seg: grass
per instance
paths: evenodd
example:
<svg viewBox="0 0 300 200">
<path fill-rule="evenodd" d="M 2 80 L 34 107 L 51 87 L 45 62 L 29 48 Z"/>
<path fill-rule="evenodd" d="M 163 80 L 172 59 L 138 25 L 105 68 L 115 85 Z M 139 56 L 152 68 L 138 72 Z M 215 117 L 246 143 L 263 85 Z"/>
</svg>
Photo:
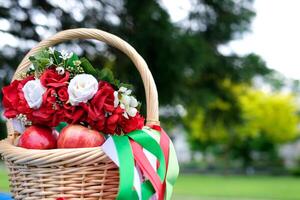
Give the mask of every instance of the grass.
<svg viewBox="0 0 300 200">
<path fill-rule="evenodd" d="M 178 180 L 174 189 L 175 193 L 173 200 L 222 200 L 300 200 L 300 178 L 288 177 L 253 176 L 248 177 L 246 176 L 214 176 L 192 175 L 181 175 Z M 8 189 L 7 173 L 0 167 L 0 192 L 6 192 L 10 189 Z"/>
<path fill-rule="evenodd" d="M 3 169 L 3 168 L 0 164 L 0 192 L 4 192 L 9 191 L 8 180 L 7 173 L 5 169 Z"/>
<path fill-rule="evenodd" d="M 175 193 L 177 197 L 174 199 L 184 199 L 182 197 L 188 197 L 184 200 L 193 200 L 199 199 L 200 196 L 202 200 L 300 200 L 300 178 L 288 177 L 253 176 L 212 176 L 190 175 L 181 175 L 178 180 L 175 187 Z"/>
</svg>

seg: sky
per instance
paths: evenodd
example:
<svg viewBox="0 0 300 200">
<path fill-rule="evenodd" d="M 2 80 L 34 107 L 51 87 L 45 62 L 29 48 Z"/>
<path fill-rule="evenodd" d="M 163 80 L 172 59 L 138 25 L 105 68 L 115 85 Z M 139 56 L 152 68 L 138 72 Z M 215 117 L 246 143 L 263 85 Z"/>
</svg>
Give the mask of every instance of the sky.
<svg viewBox="0 0 300 200">
<path fill-rule="evenodd" d="M 224 45 L 219 48 L 220 52 L 224 54 L 229 54 L 232 52 L 242 55 L 253 52 L 261 56 L 266 61 L 267 66 L 278 71 L 288 78 L 300 79 L 300 10 L 300 0 L 274 0 L 270 1 L 264 0 L 255 0 L 254 5 L 254 9 L 256 12 L 256 16 L 251 25 L 251 32 L 245 34 L 242 38 L 233 41 L 228 44 Z M 190 8 L 189 0 L 182 0 L 178 1 L 170 0 L 161 0 L 163 4 L 168 11 L 173 21 L 177 22 L 187 17 L 187 13 Z"/>
</svg>

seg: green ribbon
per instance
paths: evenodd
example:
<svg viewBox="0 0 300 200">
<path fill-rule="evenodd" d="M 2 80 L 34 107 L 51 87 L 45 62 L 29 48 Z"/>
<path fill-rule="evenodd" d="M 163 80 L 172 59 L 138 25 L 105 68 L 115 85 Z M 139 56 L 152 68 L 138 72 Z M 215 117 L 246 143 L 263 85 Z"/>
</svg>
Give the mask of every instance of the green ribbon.
<svg viewBox="0 0 300 200">
<path fill-rule="evenodd" d="M 159 166 L 157 172 L 162 182 L 166 179 L 166 187 L 165 200 L 170 200 L 172 195 L 173 187 L 177 178 L 179 172 L 179 168 L 177 159 L 174 147 L 170 141 L 169 152 L 169 162 L 167 171 L 163 152 L 159 144 L 160 133 L 155 130 L 146 127 L 142 130 L 137 130 L 123 136 L 112 136 L 116 147 L 119 161 L 119 168 L 120 176 L 119 191 L 116 200 L 139 200 L 138 195 L 136 190 L 134 190 L 134 159 L 129 139 L 133 140 L 151 153 L 156 157 L 159 162 Z M 148 200 L 155 192 L 154 188 L 149 180 L 146 180 L 141 184 L 142 200 Z"/>
<path fill-rule="evenodd" d="M 174 186 L 176 181 L 179 174 L 179 167 L 177 158 L 176 154 L 175 149 L 172 142 L 170 142 L 169 149 L 169 159 L 166 180 L 166 187 L 165 200 L 170 200 L 172 196 Z"/>
<path fill-rule="evenodd" d="M 155 191 L 150 181 L 148 180 L 147 180 L 143 182 L 141 187 L 142 191 L 142 200 L 149 200 L 150 197 L 154 195 Z"/>
<path fill-rule="evenodd" d="M 134 172 L 134 160 L 130 143 L 128 137 L 118 136 L 112 136 L 113 139 L 116 146 L 116 148 L 120 165 L 119 171 L 120 177 L 119 190 L 118 195 L 116 199 L 119 200 L 128 200 L 126 199 L 138 200 L 138 196 L 135 190 L 133 190 Z"/>
<path fill-rule="evenodd" d="M 161 182 L 163 182 L 165 177 L 166 171 L 166 165 L 164 155 L 162 150 L 156 140 L 142 130 L 135 130 L 137 131 L 130 132 L 128 135 L 129 137 L 139 144 L 145 149 L 147 150 L 155 156 L 159 162 L 159 166 L 157 170 L 157 172 L 160 178 Z"/>
</svg>

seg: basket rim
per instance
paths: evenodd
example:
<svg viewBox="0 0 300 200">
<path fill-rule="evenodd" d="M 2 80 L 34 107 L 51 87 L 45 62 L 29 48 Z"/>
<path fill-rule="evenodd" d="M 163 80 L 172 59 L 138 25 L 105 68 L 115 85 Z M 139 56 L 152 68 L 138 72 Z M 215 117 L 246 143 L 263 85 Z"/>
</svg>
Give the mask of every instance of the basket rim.
<svg viewBox="0 0 300 200">
<path fill-rule="evenodd" d="M 77 148 L 63 148 L 47 149 L 29 149 L 21 147 L 14 145 L 11 143 L 6 139 L 0 141 L 0 148 L 1 146 L 1 142 L 2 143 L 4 142 L 11 146 L 11 148 L 15 148 L 17 151 L 17 149 L 21 150 L 22 148 L 22 151 L 29 151 L 37 153 L 42 152 L 53 152 L 53 153 L 57 151 L 63 151 L 68 152 L 72 151 L 72 152 L 76 150 L 93 150 L 101 148 L 102 151 L 102 147 L 101 146 L 97 147 L 93 147 Z M 2 152 L 2 148 L 1 148 L 0 149 L 0 153 Z"/>
<path fill-rule="evenodd" d="M 55 149 L 42 150 L 34 149 L 27 149 L 13 145 L 10 141 L 6 139 L 1 141 L 0 142 L 0 153 L 4 160 L 12 162 L 17 165 L 33 166 L 38 167 L 49 167 L 66 166 L 64 167 L 73 166 L 83 166 L 94 165 L 98 163 L 113 163 L 113 161 L 106 155 L 101 146 L 97 147 L 85 148 L 77 148 Z"/>
</svg>

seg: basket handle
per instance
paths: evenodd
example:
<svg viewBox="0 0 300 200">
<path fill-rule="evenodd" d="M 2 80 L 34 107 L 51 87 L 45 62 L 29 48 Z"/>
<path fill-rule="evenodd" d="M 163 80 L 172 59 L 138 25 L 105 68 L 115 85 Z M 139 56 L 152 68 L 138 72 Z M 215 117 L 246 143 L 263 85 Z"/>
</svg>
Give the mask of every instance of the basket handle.
<svg viewBox="0 0 300 200">
<path fill-rule="evenodd" d="M 139 72 L 142 79 L 145 91 L 146 96 L 147 112 L 146 123 L 147 125 L 154 124 L 159 124 L 158 98 L 156 86 L 152 75 L 145 61 L 137 52 L 134 48 L 125 41 L 118 37 L 114 35 L 107 32 L 96 29 L 84 28 L 80 28 L 76 29 L 71 29 L 63 31 L 57 33 L 51 37 L 42 41 L 32 48 L 23 59 L 19 65 L 12 80 L 19 78 L 20 74 L 26 71 L 30 64 L 31 64 L 28 58 L 33 55 L 45 48 L 55 45 L 62 42 L 74 39 L 93 39 L 101 41 L 120 50 L 128 56 L 132 61 L 136 67 Z M 8 123 L 8 132 L 10 136 L 13 132 L 13 130 L 10 123 Z"/>
</svg>

